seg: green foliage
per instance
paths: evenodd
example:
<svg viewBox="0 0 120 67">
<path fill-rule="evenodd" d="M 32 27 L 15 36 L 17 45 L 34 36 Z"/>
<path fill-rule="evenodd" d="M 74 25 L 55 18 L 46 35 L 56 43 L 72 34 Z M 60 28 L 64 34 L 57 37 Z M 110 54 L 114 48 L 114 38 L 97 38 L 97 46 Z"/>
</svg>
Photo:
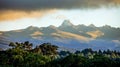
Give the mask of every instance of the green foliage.
<svg viewBox="0 0 120 67">
<path fill-rule="evenodd" d="M 31 50 L 33 45 L 32 43 L 29 43 L 29 41 L 27 41 L 23 43 L 14 42 L 16 43 L 11 42 L 9 45 L 10 46 L 13 48 L 17 49 L 18 48 L 25 50 Z"/>
<path fill-rule="evenodd" d="M 58 47 L 54 45 L 53 45 L 50 43 L 44 43 L 40 45 L 35 47 L 36 48 L 32 48 L 32 46 L 33 44 L 28 41 L 27 41 L 23 43 L 14 42 L 16 43 L 12 42 L 8 45 L 12 47 L 11 48 L 3 51 L 4 50 L 0 51 L 0 67 L 116 67 L 120 65 L 120 52 L 108 50 L 107 51 L 103 51 L 99 50 L 100 51 L 94 51 L 90 48 L 85 49 L 81 51 L 77 51 L 74 53 L 72 53 L 68 51 L 61 51 L 59 52 L 57 51 Z"/>
<path fill-rule="evenodd" d="M 61 66 L 64 67 L 64 66 L 67 67 L 74 67 L 85 66 L 82 64 L 86 63 L 87 59 L 86 57 L 85 59 L 85 57 L 73 54 L 70 54 L 70 55 L 61 60 Z"/>
<path fill-rule="evenodd" d="M 23 43 L 14 42 L 16 43 L 12 42 L 8 45 L 11 47 L 11 48 L 4 51 L 0 51 L 0 59 L 1 57 L 0 62 L 1 60 L 0 66 L 4 65 L 8 66 L 6 65 L 12 66 L 16 66 L 14 67 L 19 66 L 28 66 L 26 67 L 30 66 L 28 67 L 39 66 L 43 66 L 47 63 L 51 61 L 52 61 L 54 56 L 57 55 L 57 49 L 58 47 L 49 43 L 44 43 L 40 45 L 40 46 L 33 49 L 32 50 L 32 45 L 34 44 L 30 43 L 28 42 L 30 41 L 27 41 Z"/>
<path fill-rule="evenodd" d="M 44 56 L 40 54 L 33 53 L 29 53 L 25 58 L 24 60 L 24 64 L 26 64 L 28 66 L 41 66 L 46 64 L 46 63 L 51 61 L 51 58 L 47 56 Z"/>
<path fill-rule="evenodd" d="M 58 47 L 54 45 L 51 45 L 51 43 L 44 43 L 39 46 L 39 47 L 41 50 L 44 56 L 45 55 L 53 55 L 57 54 L 57 51 L 56 51 Z"/>
</svg>

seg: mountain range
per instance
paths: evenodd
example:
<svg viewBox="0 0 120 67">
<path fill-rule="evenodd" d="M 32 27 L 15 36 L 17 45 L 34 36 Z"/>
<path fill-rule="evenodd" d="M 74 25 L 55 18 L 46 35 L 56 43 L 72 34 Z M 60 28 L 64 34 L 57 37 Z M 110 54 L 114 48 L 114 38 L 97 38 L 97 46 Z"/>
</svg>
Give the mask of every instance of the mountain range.
<svg viewBox="0 0 120 67">
<path fill-rule="evenodd" d="M 38 45 L 45 42 L 49 42 L 53 44 L 57 45 L 63 49 L 69 50 L 70 49 L 77 50 L 81 50 L 85 48 L 91 48 L 95 50 L 100 50 L 98 49 L 104 50 L 108 49 L 115 50 L 120 50 L 120 28 L 110 27 L 112 26 L 107 25 L 99 27 L 94 26 L 96 25 L 91 24 L 88 26 L 82 24 L 76 25 L 72 24 L 69 20 L 64 20 L 62 24 L 58 27 L 52 26 L 54 25 L 51 25 L 47 27 L 40 27 L 40 28 L 38 27 L 30 26 L 25 29 L 16 30 L 8 31 L 0 31 L 0 48 L 4 48 L 4 49 L 8 48 L 8 44 L 11 42 L 20 42 L 29 41 L 33 43 L 35 47 L 38 43 Z"/>
</svg>

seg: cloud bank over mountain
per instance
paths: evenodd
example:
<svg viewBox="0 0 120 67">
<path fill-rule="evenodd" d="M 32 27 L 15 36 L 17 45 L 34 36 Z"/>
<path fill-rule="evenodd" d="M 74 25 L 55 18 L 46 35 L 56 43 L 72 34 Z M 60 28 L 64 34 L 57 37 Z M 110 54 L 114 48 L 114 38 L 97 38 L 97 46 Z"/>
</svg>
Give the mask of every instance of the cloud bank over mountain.
<svg viewBox="0 0 120 67">
<path fill-rule="evenodd" d="M 0 9 L 14 9 L 23 10 L 27 10 L 42 9 L 65 9 L 80 8 L 97 8 L 103 6 L 108 6 L 113 5 L 111 6 L 119 5 L 120 3 L 120 1 L 118 0 L 0 0 Z"/>
<path fill-rule="evenodd" d="M 9 20 L 15 20 L 21 18 L 26 18 L 27 16 L 27 18 L 40 17 L 44 16 L 44 15 L 56 12 L 58 10 L 52 9 L 54 10 L 38 10 L 27 12 L 29 11 L 17 10 L 0 10 L 0 21 Z"/>
<path fill-rule="evenodd" d="M 119 27 L 120 23 L 119 25 L 120 7 L 120 0 L 0 0 L 0 29 L 6 30 L 21 29 L 31 25 L 35 26 L 39 25 L 39 27 L 47 25 L 47 26 L 51 24 L 59 25 L 61 21 L 66 20 L 64 19 L 69 19 L 73 21 L 73 23 L 78 24 L 80 24 L 79 21 L 83 23 L 84 24 L 88 25 L 88 24 L 92 23 L 96 25 L 104 25 L 106 24 L 111 25 L 115 27 Z M 12 25 L 8 27 L 7 25 Z M 19 28 L 19 25 L 23 25 L 21 26 Z M 16 25 L 16 27 L 13 26 Z M 56 17 L 58 18 L 55 18 Z M 87 20 L 89 21 L 86 21 Z M 46 24 L 43 24 L 44 23 Z M 12 28 L 13 27 L 15 28 Z"/>
</svg>

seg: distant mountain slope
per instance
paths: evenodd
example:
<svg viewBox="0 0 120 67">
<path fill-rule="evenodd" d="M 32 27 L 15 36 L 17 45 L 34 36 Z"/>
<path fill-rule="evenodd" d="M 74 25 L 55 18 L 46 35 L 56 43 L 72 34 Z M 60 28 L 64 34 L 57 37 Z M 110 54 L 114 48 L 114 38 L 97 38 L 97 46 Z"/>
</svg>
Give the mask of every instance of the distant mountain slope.
<svg viewBox="0 0 120 67">
<path fill-rule="evenodd" d="M 6 31 L 0 31 L 0 45 L 8 44 L 10 40 L 11 41 L 19 41 L 17 42 L 27 41 L 34 42 L 32 43 L 37 44 L 45 42 L 50 42 L 58 45 L 62 47 L 77 48 L 75 49 L 82 48 L 80 49 L 84 48 L 88 48 L 88 47 L 96 49 L 113 49 L 117 48 L 117 51 L 120 46 L 120 43 L 116 43 L 115 40 L 119 42 L 120 42 L 120 28 L 115 28 L 107 25 L 100 27 L 96 27 L 96 26 L 92 24 L 88 26 L 82 25 L 83 24 L 79 25 L 76 25 L 72 24 L 69 20 L 65 20 L 59 27 L 54 27 L 56 26 L 51 25 L 47 27 L 43 27 L 39 28 L 37 27 L 31 26 L 25 29 L 18 30 Z"/>
</svg>

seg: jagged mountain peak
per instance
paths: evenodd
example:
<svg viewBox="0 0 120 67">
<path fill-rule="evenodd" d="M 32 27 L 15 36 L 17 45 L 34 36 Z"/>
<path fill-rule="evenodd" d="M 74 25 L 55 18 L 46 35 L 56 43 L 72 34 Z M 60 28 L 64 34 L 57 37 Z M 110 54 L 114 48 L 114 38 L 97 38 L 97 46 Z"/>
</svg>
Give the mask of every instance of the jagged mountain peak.
<svg viewBox="0 0 120 67">
<path fill-rule="evenodd" d="M 111 28 L 111 26 L 107 25 L 102 26 L 105 28 Z"/>
<path fill-rule="evenodd" d="M 60 25 L 63 26 L 73 26 L 73 24 L 69 21 L 71 20 L 64 20 L 62 24 Z"/>
<path fill-rule="evenodd" d="M 89 27 L 97 27 L 93 24 L 90 24 Z"/>
<path fill-rule="evenodd" d="M 51 28 L 55 28 L 57 27 L 53 25 L 51 25 L 47 27 Z"/>
<path fill-rule="evenodd" d="M 34 26 L 30 26 L 25 29 L 30 30 L 39 29 L 39 28 Z"/>
<path fill-rule="evenodd" d="M 51 25 L 46 28 L 50 30 L 58 31 L 57 27 L 53 25 Z"/>
<path fill-rule="evenodd" d="M 41 30 L 41 32 L 45 34 L 49 34 L 55 32 L 59 31 L 58 30 L 57 27 L 56 27 L 52 25 L 51 25 L 47 27 L 43 27 Z"/>
</svg>

